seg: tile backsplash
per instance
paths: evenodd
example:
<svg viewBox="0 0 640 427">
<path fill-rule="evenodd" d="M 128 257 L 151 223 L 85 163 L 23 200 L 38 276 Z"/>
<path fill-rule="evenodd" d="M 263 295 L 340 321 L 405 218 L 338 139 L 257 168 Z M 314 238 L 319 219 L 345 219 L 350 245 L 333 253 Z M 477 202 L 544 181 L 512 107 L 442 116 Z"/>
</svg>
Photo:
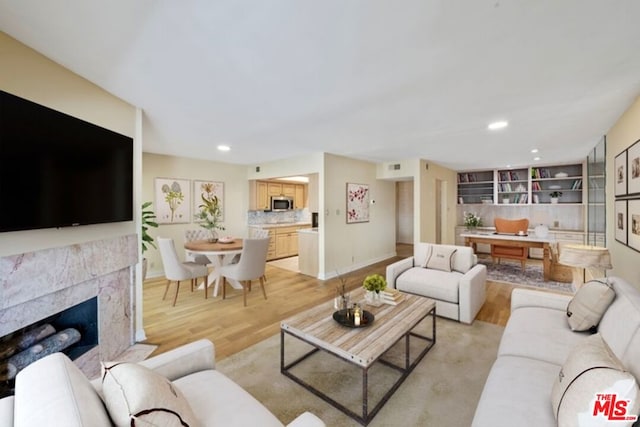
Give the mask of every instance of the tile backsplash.
<svg viewBox="0 0 640 427">
<path fill-rule="evenodd" d="M 249 225 L 266 224 L 292 223 L 307 222 L 311 223 L 311 214 L 308 208 L 303 209 L 299 209 L 283 212 L 259 211 L 249 211 L 247 222 Z"/>
</svg>

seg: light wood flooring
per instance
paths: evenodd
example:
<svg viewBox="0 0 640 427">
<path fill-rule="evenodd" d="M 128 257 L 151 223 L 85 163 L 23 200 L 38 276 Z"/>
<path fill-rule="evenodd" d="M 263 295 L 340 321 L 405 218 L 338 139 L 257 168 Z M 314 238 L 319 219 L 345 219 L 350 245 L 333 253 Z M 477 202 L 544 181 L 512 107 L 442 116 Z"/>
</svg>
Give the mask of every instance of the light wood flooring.
<svg viewBox="0 0 640 427">
<path fill-rule="evenodd" d="M 167 283 L 163 277 L 145 280 L 143 295 L 144 326 L 147 337 L 145 343 L 159 345 L 154 354 L 161 353 L 198 339 L 207 338 L 214 342 L 217 361 L 240 351 L 277 333 L 281 320 L 334 297 L 336 287 L 339 283 L 338 278 L 325 281 L 267 265 L 266 273 L 267 279 L 266 289 L 268 300 L 264 299 L 258 283 L 254 282 L 253 289 L 248 296 L 248 307 L 243 306 L 242 291 L 228 288 L 226 300 L 220 297 L 204 299 L 204 291 L 196 289 L 192 294 L 188 282 L 182 282 L 176 306 L 172 307 L 171 303 L 175 290 L 175 282 L 171 286 L 166 300 L 161 300 Z M 511 291 L 515 286 L 502 283 L 487 282 L 487 300 L 476 319 L 502 325 L 506 324 L 509 316 L 510 298 Z M 397 245 L 398 256 L 347 274 L 349 289 L 358 288 L 366 276 L 375 273 L 385 275 L 386 266 L 413 253 L 413 245 Z"/>
</svg>

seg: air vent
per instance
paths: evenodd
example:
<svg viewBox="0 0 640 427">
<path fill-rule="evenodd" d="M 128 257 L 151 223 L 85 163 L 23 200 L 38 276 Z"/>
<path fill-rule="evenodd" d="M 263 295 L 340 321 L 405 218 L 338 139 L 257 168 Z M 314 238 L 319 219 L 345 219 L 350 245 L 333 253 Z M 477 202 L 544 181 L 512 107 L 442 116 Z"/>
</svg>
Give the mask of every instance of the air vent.
<svg viewBox="0 0 640 427">
<path fill-rule="evenodd" d="M 401 165 L 399 164 L 390 164 L 388 167 L 389 170 L 399 170 L 401 169 Z"/>
</svg>

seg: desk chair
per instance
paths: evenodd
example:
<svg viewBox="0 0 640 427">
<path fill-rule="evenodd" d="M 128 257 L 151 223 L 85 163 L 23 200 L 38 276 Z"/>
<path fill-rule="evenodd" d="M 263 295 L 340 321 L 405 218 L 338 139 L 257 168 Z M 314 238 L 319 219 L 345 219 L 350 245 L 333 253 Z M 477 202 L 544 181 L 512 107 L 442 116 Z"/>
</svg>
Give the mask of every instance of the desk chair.
<svg viewBox="0 0 640 427">
<path fill-rule="evenodd" d="M 206 284 L 207 280 L 208 270 L 206 265 L 197 264 L 194 262 L 180 262 L 178 258 L 173 240 L 169 238 L 156 237 L 164 268 L 167 283 L 163 297 L 165 299 L 172 280 L 177 282 L 176 290 L 172 305 L 175 306 L 179 291 L 180 281 L 190 279 L 191 283 L 191 290 L 193 293 L 194 283 L 198 277 L 203 277 Z M 205 298 L 208 298 L 207 288 L 205 285 Z"/>
<path fill-rule="evenodd" d="M 247 306 L 247 290 L 250 289 L 251 281 L 259 279 L 264 297 L 267 300 L 264 277 L 266 266 L 266 261 L 269 243 L 269 238 L 263 238 L 261 239 L 244 239 L 243 246 L 239 262 L 235 264 L 226 265 L 220 268 L 220 274 L 223 278 L 222 289 L 222 295 L 224 300 L 226 297 L 226 282 L 227 278 L 236 280 L 243 286 L 243 294 L 244 306 Z"/>
<path fill-rule="evenodd" d="M 501 246 L 498 244 L 491 244 L 491 254 L 494 264 L 496 257 L 499 265 L 501 257 L 502 258 L 518 260 L 521 262 L 522 270 L 524 273 L 526 265 L 526 261 L 528 257 L 528 248 L 524 248 L 505 246 Z M 502 233 L 515 235 L 520 231 L 527 233 L 529 222 L 527 218 L 514 220 L 502 218 L 494 218 L 494 225 L 497 233 Z"/>
</svg>

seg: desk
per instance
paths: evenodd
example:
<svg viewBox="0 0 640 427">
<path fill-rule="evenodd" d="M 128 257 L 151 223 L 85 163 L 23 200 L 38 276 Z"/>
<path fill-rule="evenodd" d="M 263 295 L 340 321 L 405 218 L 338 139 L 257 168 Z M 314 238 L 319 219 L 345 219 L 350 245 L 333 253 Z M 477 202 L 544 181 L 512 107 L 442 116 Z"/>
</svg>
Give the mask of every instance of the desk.
<svg viewBox="0 0 640 427">
<path fill-rule="evenodd" d="M 465 245 L 473 247 L 476 253 L 476 243 L 493 244 L 499 244 L 503 246 L 509 246 L 523 248 L 543 248 L 543 270 L 544 280 L 548 281 L 550 277 L 551 265 L 551 257 L 549 244 L 554 241 L 547 238 L 542 238 L 530 236 L 522 236 L 490 233 L 482 234 L 464 233 L 460 236 L 465 238 Z"/>
<path fill-rule="evenodd" d="M 243 245 L 243 239 L 235 239 L 230 243 L 212 243 L 205 240 L 197 240 L 188 242 L 184 244 L 184 248 L 189 252 L 207 256 L 213 265 L 213 270 L 209 274 L 206 287 L 211 286 L 215 281 L 215 286 L 213 292 L 214 297 L 218 295 L 220 278 L 220 267 L 230 263 L 236 255 L 241 253 Z M 232 281 L 228 281 L 235 289 L 242 289 L 241 285 Z"/>
</svg>

